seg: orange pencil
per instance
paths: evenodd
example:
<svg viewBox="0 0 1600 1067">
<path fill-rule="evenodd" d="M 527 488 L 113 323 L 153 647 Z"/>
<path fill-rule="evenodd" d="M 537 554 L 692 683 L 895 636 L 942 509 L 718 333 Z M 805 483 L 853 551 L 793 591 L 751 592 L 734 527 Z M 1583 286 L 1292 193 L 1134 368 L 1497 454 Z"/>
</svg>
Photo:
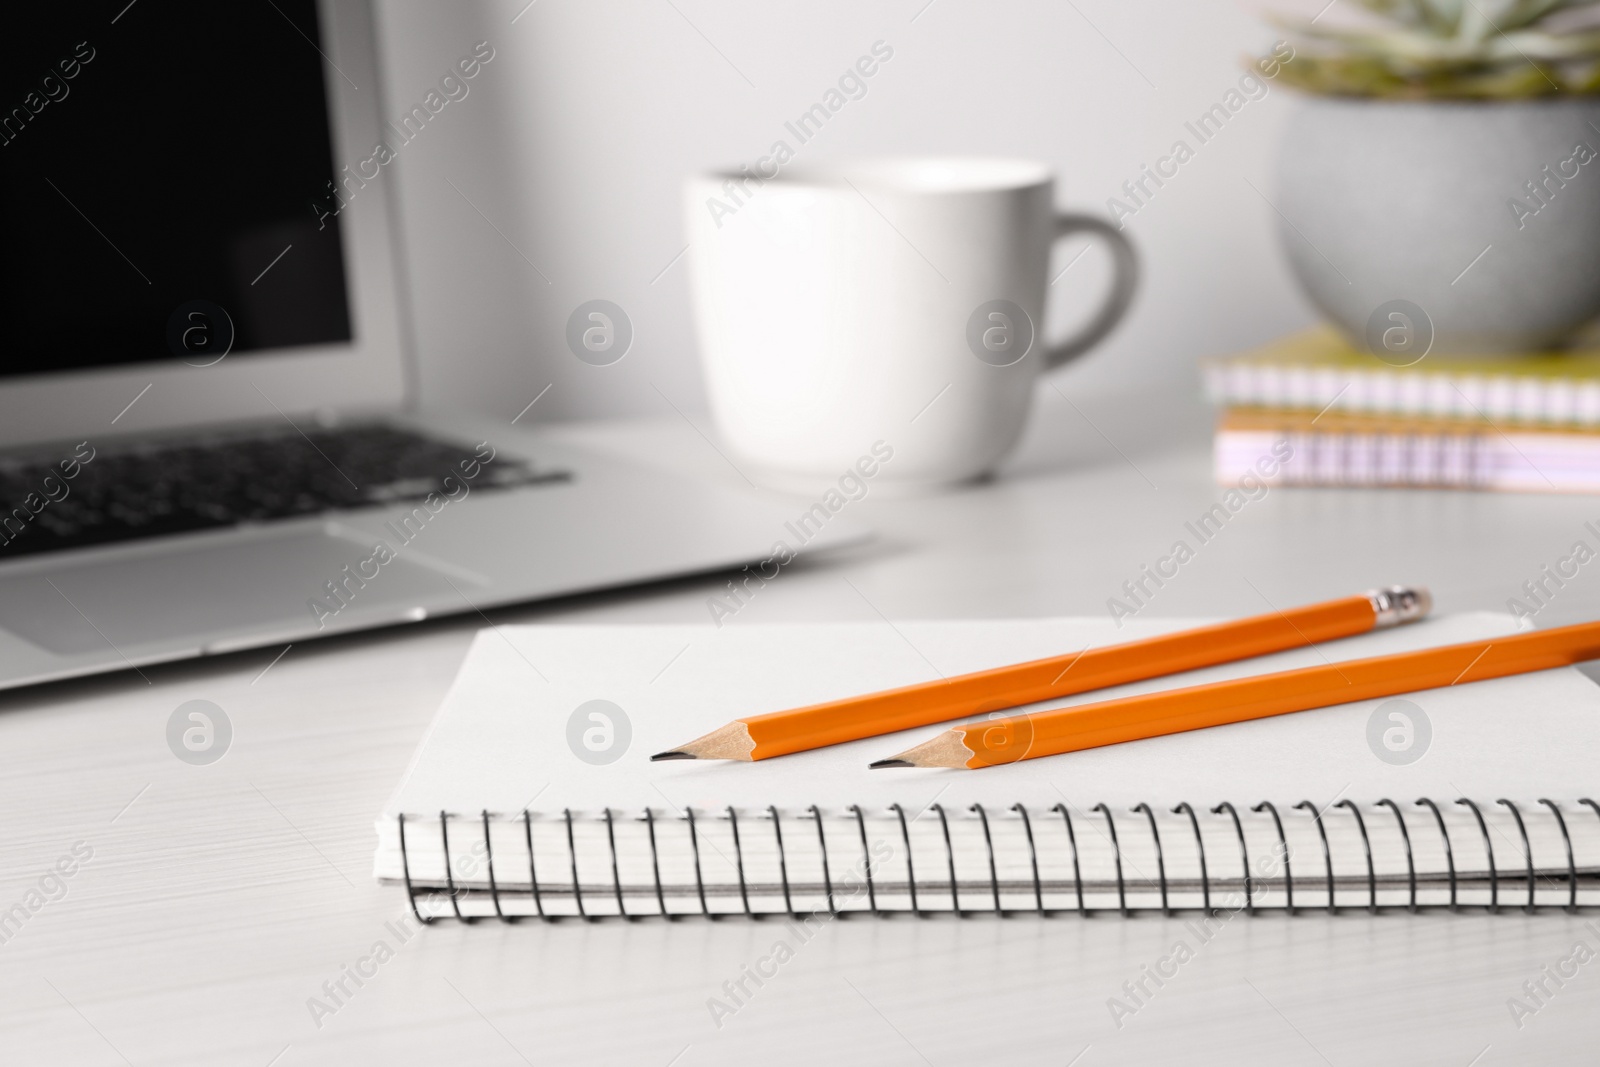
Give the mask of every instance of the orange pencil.
<svg viewBox="0 0 1600 1067">
<path fill-rule="evenodd" d="M 1600 621 L 1559 628 L 1183 688 L 957 726 L 893 757 L 871 763 L 871 767 L 983 767 L 1339 704 L 1565 666 L 1600 657 Z"/>
<path fill-rule="evenodd" d="M 1424 617 L 1432 605 L 1426 589 L 1395 586 L 1355 596 L 1146 639 L 1072 653 L 814 705 L 739 719 L 678 748 L 653 755 L 651 760 L 688 759 L 759 760 L 1136 681 L 1201 668 L 1354 635 Z"/>
</svg>

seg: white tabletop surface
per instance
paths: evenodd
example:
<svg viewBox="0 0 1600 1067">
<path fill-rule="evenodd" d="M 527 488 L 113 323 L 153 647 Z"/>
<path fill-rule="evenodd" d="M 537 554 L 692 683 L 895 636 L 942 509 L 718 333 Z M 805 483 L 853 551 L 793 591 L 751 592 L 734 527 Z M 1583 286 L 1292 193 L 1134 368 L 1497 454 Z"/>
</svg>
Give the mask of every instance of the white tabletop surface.
<svg viewBox="0 0 1600 1067">
<path fill-rule="evenodd" d="M 482 619 L 473 617 L 321 643 L 254 652 L 125 674 L 0 695 L 0 909 L 50 896 L 0 943 L 0 1063 L 212 1065 L 621 1063 L 681 1067 L 740 1062 L 971 1063 L 1483 1064 L 1593 1062 L 1599 1028 L 1600 961 L 1585 964 L 1517 1025 L 1507 1002 L 1582 942 L 1600 951 L 1600 920 L 1593 915 L 1266 915 L 1232 920 L 1119 1026 L 1107 1003 L 1189 932 L 1184 918 L 843 920 L 825 926 L 732 1016 L 714 1021 L 707 1002 L 785 933 L 771 921 L 436 925 L 401 940 L 389 925 L 405 913 L 403 894 L 371 881 L 372 819 L 395 784 Z M 1186 398 L 1150 393 L 1074 398 L 1044 388 L 1025 444 L 996 480 L 942 496 L 897 500 L 875 493 L 850 508 L 882 536 L 836 560 L 789 568 L 731 622 L 1093 614 L 1221 494 L 1209 479 L 1209 412 Z M 1165 615 L 1243 615 L 1401 581 L 1431 585 L 1441 611 L 1498 608 L 1600 520 L 1600 499 L 1573 497 L 1275 489 L 1240 512 L 1157 596 L 1148 611 Z M 705 600 L 723 581 L 710 578 L 493 614 L 495 621 L 709 621 Z M 694 427 L 669 421 L 571 427 L 566 435 L 733 482 L 740 480 Z M 224 759 L 200 768 L 176 760 L 164 740 L 168 715 L 187 699 L 212 700 L 230 716 L 235 735 Z M 1600 578 L 1581 571 L 1537 617 L 1542 626 L 1595 616 Z M 328 1015 L 309 1003 L 382 940 L 394 951 Z M 45 876 L 75 848 L 93 855 L 60 883 Z"/>
</svg>

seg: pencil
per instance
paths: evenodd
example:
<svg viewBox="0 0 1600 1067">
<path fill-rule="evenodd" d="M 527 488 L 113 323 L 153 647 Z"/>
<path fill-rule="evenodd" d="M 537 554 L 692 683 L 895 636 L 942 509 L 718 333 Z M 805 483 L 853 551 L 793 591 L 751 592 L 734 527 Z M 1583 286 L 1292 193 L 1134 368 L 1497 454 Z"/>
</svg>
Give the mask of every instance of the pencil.
<svg viewBox="0 0 1600 1067">
<path fill-rule="evenodd" d="M 870 765 L 874 768 L 899 767 L 978 768 L 1340 704 L 1565 666 L 1600 657 L 1600 621 L 1553 629 L 1250 677 L 990 720 L 954 727 L 925 743 Z"/>
<path fill-rule="evenodd" d="M 674 749 L 652 755 L 651 760 L 704 759 L 759 760 L 1171 674 L 1341 638 L 1422 618 L 1431 609 L 1431 598 L 1424 588 L 1395 586 L 1358 595 L 1131 642 L 1097 648 L 789 710 L 744 717 Z"/>
</svg>

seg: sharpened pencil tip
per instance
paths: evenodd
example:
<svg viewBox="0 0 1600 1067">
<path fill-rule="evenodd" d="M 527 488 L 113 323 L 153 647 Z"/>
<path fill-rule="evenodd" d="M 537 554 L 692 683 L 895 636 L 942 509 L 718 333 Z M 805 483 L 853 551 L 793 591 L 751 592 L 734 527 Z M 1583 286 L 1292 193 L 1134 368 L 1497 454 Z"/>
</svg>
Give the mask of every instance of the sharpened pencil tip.
<svg viewBox="0 0 1600 1067">
<path fill-rule="evenodd" d="M 903 759 L 895 758 L 888 758 L 875 761 L 869 764 L 869 769 L 895 768 L 900 767 L 912 768 L 916 766 L 914 763 Z"/>
<path fill-rule="evenodd" d="M 679 750 L 672 750 L 653 754 L 650 758 L 651 762 L 675 760 L 692 760 L 698 758 L 691 753 Z"/>
</svg>

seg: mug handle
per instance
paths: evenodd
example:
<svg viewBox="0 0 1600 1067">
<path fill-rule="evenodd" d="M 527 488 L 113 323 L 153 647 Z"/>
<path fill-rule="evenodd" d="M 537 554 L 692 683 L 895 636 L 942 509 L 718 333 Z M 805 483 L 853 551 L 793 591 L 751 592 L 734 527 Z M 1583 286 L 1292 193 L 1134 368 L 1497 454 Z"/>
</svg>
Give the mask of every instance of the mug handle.
<svg viewBox="0 0 1600 1067">
<path fill-rule="evenodd" d="M 1102 308 L 1076 335 L 1050 347 L 1043 353 L 1045 370 L 1056 368 L 1085 353 L 1107 335 L 1118 323 L 1126 312 L 1137 289 L 1139 271 L 1137 255 L 1132 245 L 1117 227 L 1096 216 L 1074 213 L 1060 213 L 1055 216 L 1053 242 L 1078 233 L 1087 233 L 1103 238 L 1112 252 L 1114 273 L 1111 290 Z"/>
</svg>

